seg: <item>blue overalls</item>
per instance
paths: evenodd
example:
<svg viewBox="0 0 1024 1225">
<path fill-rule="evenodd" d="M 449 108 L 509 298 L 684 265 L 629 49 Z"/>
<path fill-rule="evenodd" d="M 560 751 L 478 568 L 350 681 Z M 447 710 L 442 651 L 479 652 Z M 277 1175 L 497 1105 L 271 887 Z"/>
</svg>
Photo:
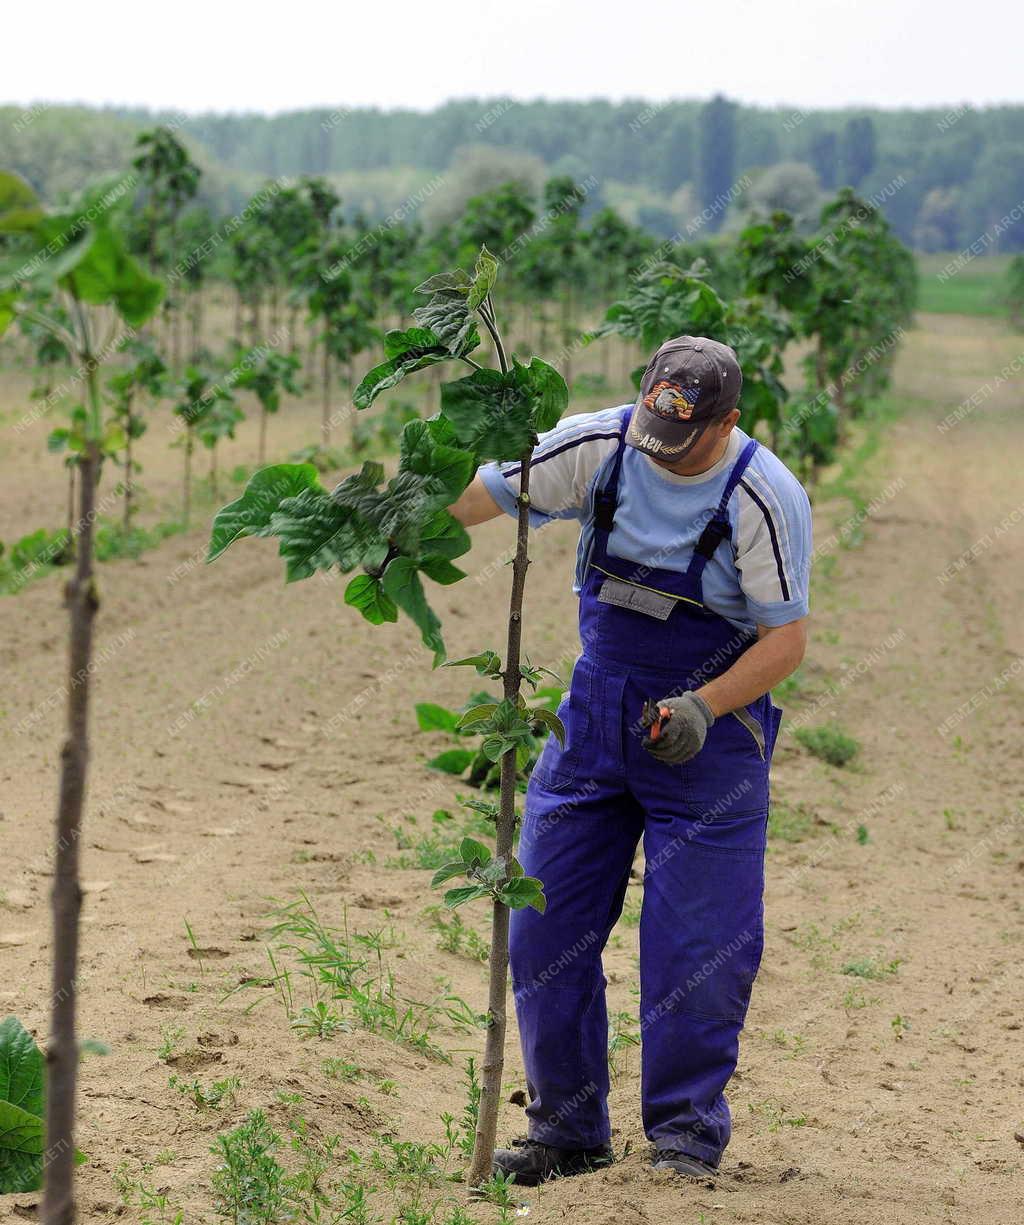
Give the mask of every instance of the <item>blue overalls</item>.
<svg viewBox="0 0 1024 1225">
<path fill-rule="evenodd" d="M 548 901 L 544 915 L 532 909 L 513 911 L 510 936 L 513 984 L 530 1099 L 527 1110 L 530 1138 L 563 1148 L 590 1148 L 609 1142 L 608 1026 L 601 952 L 622 908 L 636 847 L 642 835 L 646 862 L 640 933 L 640 1016 L 643 1120 L 646 1134 L 660 1150 L 678 1150 L 716 1166 L 730 1137 L 730 1115 L 723 1093 L 737 1063 L 738 1043 L 763 945 L 763 871 L 768 801 L 768 769 L 781 715 L 767 694 L 742 711 L 716 719 L 699 754 L 681 766 L 660 763 L 643 748 L 642 703 L 697 688 L 724 671 L 757 639 L 703 606 L 702 573 L 715 548 L 732 537 L 726 506 L 758 444 L 751 439 L 731 470 L 723 496 L 704 529 L 686 573 L 647 567 L 608 554 L 628 420 L 626 412 L 609 478 L 595 499 L 593 542 L 580 599 L 581 654 L 559 713 L 567 731 L 564 749 L 550 736 L 527 790 L 519 853 L 526 873 L 541 878 Z"/>
</svg>

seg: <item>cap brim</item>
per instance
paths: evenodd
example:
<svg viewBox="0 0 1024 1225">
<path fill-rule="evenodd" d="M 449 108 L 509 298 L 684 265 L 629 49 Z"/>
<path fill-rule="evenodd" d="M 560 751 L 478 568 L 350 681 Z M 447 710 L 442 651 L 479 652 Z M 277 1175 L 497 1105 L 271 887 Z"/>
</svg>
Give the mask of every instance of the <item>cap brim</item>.
<svg viewBox="0 0 1024 1225">
<path fill-rule="evenodd" d="M 634 406 L 625 439 L 627 444 L 657 459 L 669 462 L 676 462 L 684 458 L 697 444 L 713 418 L 695 422 L 670 421 L 650 411 L 641 401 Z"/>
</svg>

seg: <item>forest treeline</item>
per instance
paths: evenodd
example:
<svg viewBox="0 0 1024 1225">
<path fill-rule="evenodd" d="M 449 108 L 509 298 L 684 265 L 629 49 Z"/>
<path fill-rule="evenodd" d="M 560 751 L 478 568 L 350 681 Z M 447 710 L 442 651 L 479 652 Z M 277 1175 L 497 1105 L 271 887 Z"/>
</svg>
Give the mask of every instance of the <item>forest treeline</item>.
<svg viewBox="0 0 1024 1225">
<path fill-rule="evenodd" d="M 664 238 L 686 232 L 696 218 L 706 232 L 739 228 L 750 211 L 783 208 L 811 229 L 826 198 L 845 185 L 879 205 L 899 238 L 921 251 L 947 251 L 981 242 L 987 251 L 1020 251 L 1024 242 L 1024 107 L 808 111 L 748 107 L 718 96 L 708 102 L 517 101 L 506 98 L 453 101 L 429 112 L 337 108 L 286 113 L 177 115 L 165 112 L 38 105 L 0 108 L 0 163 L 19 172 L 46 198 L 55 199 L 83 181 L 123 166 L 139 130 L 159 122 L 174 125 L 204 170 L 205 203 L 218 212 L 239 207 L 259 181 L 308 175 L 327 176 L 349 206 L 377 219 L 401 207 L 420 207 L 427 225 L 451 221 L 468 198 L 513 178 L 538 192 L 552 174 L 592 182 L 586 212 L 611 205 L 628 221 Z"/>
</svg>

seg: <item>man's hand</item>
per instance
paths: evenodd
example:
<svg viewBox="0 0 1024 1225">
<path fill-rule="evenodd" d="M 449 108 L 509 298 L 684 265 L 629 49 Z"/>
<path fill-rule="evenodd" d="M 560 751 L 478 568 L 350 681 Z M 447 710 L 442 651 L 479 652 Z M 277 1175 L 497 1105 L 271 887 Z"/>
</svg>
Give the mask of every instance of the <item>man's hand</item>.
<svg viewBox="0 0 1024 1225">
<path fill-rule="evenodd" d="M 714 722 L 715 717 L 707 703 L 695 693 L 689 692 L 679 697 L 663 698 L 656 703 L 658 708 L 667 708 L 671 713 L 656 739 L 648 735 L 642 745 L 657 759 L 669 764 L 680 764 L 693 758 L 703 747 L 708 730 Z"/>
</svg>

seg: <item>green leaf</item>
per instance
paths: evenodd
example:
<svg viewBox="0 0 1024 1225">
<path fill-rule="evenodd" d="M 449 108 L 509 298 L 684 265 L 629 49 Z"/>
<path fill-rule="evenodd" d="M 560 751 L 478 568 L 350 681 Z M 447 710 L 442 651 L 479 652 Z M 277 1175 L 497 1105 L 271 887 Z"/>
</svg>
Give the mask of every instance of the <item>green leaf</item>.
<svg viewBox="0 0 1024 1225">
<path fill-rule="evenodd" d="M 444 558 L 420 558 L 420 570 L 435 582 L 441 585 L 451 585 L 466 577 L 466 572 L 455 566 Z"/>
<path fill-rule="evenodd" d="M 468 767 L 475 757 L 475 753 L 471 750 L 458 748 L 445 751 L 429 760 L 426 764 L 430 767 L 452 775 L 460 775 Z"/>
<path fill-rule="evenodd" d="M 497 276 L 499 264 L 497 258 L 490 253 L 486 246 L 482 246 L 477 258 L 474 279 L 467 297 L 467 307 L 469 311 L 475 311 L 484 301 L 494 286 Z"/>
<path fill-rule="evenodd" d="M 463 860 L 452 861 L 444 865 L 436 871 L 431 880 L 431 887 L 436 887 L 450 879 L 465 874 L 467 866 Z"/>
<path fill-rule="evenodd" d="M 479 460 L 500 460 L 516 458 L 532 445 L 535 439 L 531 403 L 523 388 L 518 385 L 514 371 L 507 373 L 487 368 L 474 371 L 463 379 L 441 385 L 441 410 L 455 428 L 460 443 L 474 452 Z"/>
<path fill-rule="evenodd" d="M 565 728 L 557 715 L 543 707 L 531 707 L 530 712 L 530 717 L 533 721 L 544 725 L 550 732 L 554 734 L 560 745 L 564 749 L 565 739 Z"/>
<path fill-rule="evenodd" d="M 398 618 L 398 608 L 384 592 L 380 580 L 369 575 L 363 574 L 354 577 L 347 585 L 344 596 L 345 603 L 359 609 L 364 618 L 377 625 L 387 622 L 396 622 Z"/>
<path fill-rule="evenodd" d="M 152 316 L 164 295 L 164 286 L 144 272 L 129 253 L 121 236 L 106 223 L 95 227 L 94 238 L 85 255 L 64 280 L 73 295 L 82 301 L 95 305 L 112 304 L 126 322 L 135 327 L 141 326 Z"/>
<path fill-rule="evenodd" d="M 558 422 L 568 406 L 568 389 L 564 379 L 558 371 L 538 357 L 534 357 L 528 366 L 523 366 L 516 360 L 514 368 L 520 384 L 526 388 L 531 402 L 533 427 L 539 433 L 553 428 Z"/>
<path fill-rule="evenodd" d="M 8 1101 L 0 1101 L 0 1194 L 22 1193 L 38 1190 L 42 1184 L 42 1155 L 44 1147 L 44 1119 Z"/>
<path fill-rule="evenodd" d="M 453 909 L 471 900 L 489 895 L 490 891 L 486 886 L 478 885 L 471 885 L 454 888 L 446 892 L 443 899 L 445 906 Z"/>
<path fill-rule="evenodd" d="M 0 233 L 26 232 L 34 229 L 44 214 L 36 194 L 29 184 L 19 175 L 11 171 L 0 171 Z"/>
<path fill-rule="evenodd" d="M 360 563 L 367 550 L 380 539 L 377 531 L 321 489 L 306 489 L 294 497 L 285 500 L 271 518 L 270 532 L 280 538 L 280 554 L 286 560 L 286 581 L 291 582 L 308 577 L 319 570 L 327 570 L 337 564 L 342 571 L 350 570 Z"/>
<path fill-rule="evenodd" d="M 464 731 L 482 722 L 489 723 L 498 707 L 498 703 L 484 703 L 472 707 L 461 716 L 457 725 L 459 731 Z"/>
<path fill-rule="evenodd" d="M 459 723 L 459 714 L 444 707 L 433 703 L 420 703 L 415 706 L 418 725 L 421 731 L 443 731 L 449 733 L 454 733 Z"/>
<path fill-rule="evenodd" d="M 464 490 L 472 478 L 476 465 L 473 452 L 451 445 L 456 442 L 455 432 L 448 421 L 436 417 L 431 419 L 410 421 L 403 428 L 400 445 L 400 465 L 407 471 L 426 478 L 425 491 L 443 497 L 442 505 L 430 509 L 439 510 L 452 503 Z"/>
<path fill-rule="evenodd" d="M 470 288 L 469 279 L 461 269 L 453 273 L 443 274 L 430 278 L 418 287 L 418 291 L 431 295 L 428 303 L 414 310 L 414 318 L 424 328 L 430 329 L 451 356 L 462 356 L 480 343 L 468 303 Z"/>
<path fill-rule="evenodd" d="M 388 564 L 382 579 L 384 592 L 411 618 L 420 629 L 423 643 L 434 652 L 434 665 L 438 666 L 444 659 L 445 650 L 440 631 L 440 622 L 429 606 L 415 564 L 410 558 L 400 556 L 395 558 Z"/>
<path fill-rule="evenodd" d="M 452 355 L 447 346 L 428 328 L 411 328 L 405 331 L 393 330 L 386 334 L 384 344 L 387 360 L 371 369 L 361 380 L 353 395 L 353 402 L 358 409 L 366 409 L 384 391 L 396 385 L 410 373 L 442 361 L 449 360 Z"/>
<path fill-rule="evenodd" d="M 539 912 L 544 914 L 546 903 L 542 883 L 539 879 L 527 876 L 515 876 L 497 891 L 499 899 L 512 909 L 521 909 L 531 906 Z"/>
<path fill-rule="evenodd" d="M 34 1115 L 43 1116 L 43 1093 L 45 1058 L 32 1037 L 15 1017 L 11 1016 L 0 1023 L 0 1101 L 9 1102 Z"/>
<path fill-rule="evenodd" d="M 440 558 L 451 560 L 464 554 L 472 546 L 468 532 L 446 509 L 436 512 L 422 524 L 420 535 L 421 558 L 426 559 Z"/>
<path fill-rule="evenodd" d="M 220 510 L 214 518 L 209 549 L 206 562 L 214 561 L 234 541 L 245 536 L 271 536 L 270 523 L 271 517 L 279 508 L 282 501 L 297 495 L 306 489 L 321 489 L 316 468 L 310 464 L 280 464 L 261 469 L 251 477 L 240 497 Z"/>
<path fill-rule="evenodd" d="M 488 649 L 476 655 L 454 661 L 450 661 L 444 666 L 473 666 L 479 675 L 490 677 L 499 677 L 501 673 L 501 663 L 500 658 L 496 652 Z"/>
<path fill-rule="evenodd" d="M 487 819 L 492 821 L 496 820 L 499 814 L 499 810 L 498 805 L 492 802 L 474 798 L 460 799 L 461 805 L 466 808 L 479 813 Z"/>
<path fill-rule="evenodd" d="M 494 859 L 492 853 L 486 845 L 470 837 L 464 837 L 460 844 L 460 854 L 465 865 L 484 867 Z"/>
</svg>

